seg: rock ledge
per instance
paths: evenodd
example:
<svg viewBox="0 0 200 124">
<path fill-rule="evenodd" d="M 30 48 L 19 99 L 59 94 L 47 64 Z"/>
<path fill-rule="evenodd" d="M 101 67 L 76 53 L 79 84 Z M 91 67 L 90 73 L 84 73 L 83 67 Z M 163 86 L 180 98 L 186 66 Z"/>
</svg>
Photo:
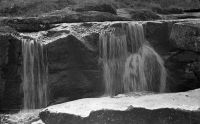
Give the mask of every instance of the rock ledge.
<svg viewBox="0 0 200 124">
<path fill-rule="evenodd" d="M 192 121 L 200 123 L 200 98 L 199 100 L 200 94 L 200 89 L 195 90 L 181 93 L 161 94 L 144 94 L 136 93 L 123 95 L 119 95 L 112 98 L 108 97 L 94 98 L 90 98 L 82 99 L 65 103 L 52 106 L 46 108 L 40 113 L 40 117 L 46 124 L 61 123 L 68 122 L 69 124 L 84 123 L 88 124 L 99 123 L 97 124 L 106 123 L 124 123 L 124 121 L 129 124 L 135 122 L 142 124 L 165 124 L 165 122 L 173 122 L 176 124 L 180 123 L 187 124 L 187 122 Z M 149 119 L 154 118 L 154 116 L 157 118 L 149 123 L 148 122 Z M 187 117 L 191 114 L 192 119 Z M 144 120 L 142 123 L 140 119 Z M 169 119 L 171 116 L 172 120 Z"/>
</svg>

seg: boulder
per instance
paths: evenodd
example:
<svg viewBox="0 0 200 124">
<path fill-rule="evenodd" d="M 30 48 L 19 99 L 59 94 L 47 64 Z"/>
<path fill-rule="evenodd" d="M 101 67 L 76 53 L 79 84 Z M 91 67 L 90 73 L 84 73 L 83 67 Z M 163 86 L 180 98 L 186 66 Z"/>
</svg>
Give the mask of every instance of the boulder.
<svg viewBox="0 0 200 124">
<path fill-rule="evenodd" d="M 187 22 L 183 22 L 177 23 L 173 25 L 171 33 L 170 38 L 174 43 L 176 48 L 182 49 L 185 50 L 190 50 L 196 52 L 200 52 L 200 25 L 199 21 L 189 21 Z"/>
<path fill-rule="evenodd" d="M 195 90 L 186 92 L 170 94 L 153 94 L 131 93 L 123 95 L 120 95 L 113 97 L 88 98 L 64 103 L 47 107 L 40 113 L 40 117 L 45 124 L 61 124 L 65 123 L 70 124 L 79 124 L 77 123 L 86 124 L 105 124 L 103 123 L 110 124 L 120 124 L 124 123 L 129 124 L 137 123 L 142 124 L 164 124 L 168 123 L 179 124 L 183 124 L 200 123 L 200 98 L 199 100 L 200 94 L 200 88 Z"/>
</svg>

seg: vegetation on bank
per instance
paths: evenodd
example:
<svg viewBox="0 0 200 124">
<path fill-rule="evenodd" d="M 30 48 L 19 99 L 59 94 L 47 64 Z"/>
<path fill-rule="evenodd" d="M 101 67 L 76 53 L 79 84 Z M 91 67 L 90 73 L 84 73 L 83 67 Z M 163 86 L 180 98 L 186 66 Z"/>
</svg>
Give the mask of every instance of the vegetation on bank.
<svg viewBox="0 0 200 124">
<path fill-rule="evenodd" d="M 200 8 L 200 0 L 0 0 L 0 16 L 35 16 L 39 15 L 43 13 L 50 12 L 50 11 L 62 9 L 69 6 L 84 6 L 90 4 L 90 5 L 101 4 L 105 4 L 105 3 L 113 6 L 117 9 L 118 8 L 123 8 L 144 9 L 149 9 L 153 11 L 161 14 L 180 13 L 181 13 L 183 9 L 189 9 Z"/>
</svg>

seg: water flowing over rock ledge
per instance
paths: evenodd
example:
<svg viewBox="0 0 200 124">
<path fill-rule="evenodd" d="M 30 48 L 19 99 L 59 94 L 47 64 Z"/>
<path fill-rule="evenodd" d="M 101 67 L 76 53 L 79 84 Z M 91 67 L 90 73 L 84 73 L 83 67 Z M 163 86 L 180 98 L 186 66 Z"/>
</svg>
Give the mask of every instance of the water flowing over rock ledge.
<svg viewBox="0 0 200 124">
<path fill-rule="evenodd" d="M 3 108 L 15 109 L 20 107 L 22 99 L 20 100 L 22 94 L 20 90 L 21 80 L 22 55 L 21 50 L 21 42 L 18 37 L 24 38 L 37 39 L 42 41 L 47 49 L 49 66 L 49 81 L 48 83 L 50 96 L 51 96 L 49 105 L 61 102 L 73 100 L 86 97 L 95 97 L 101 95 L 103 87 L 102 82 L 102 71 L 99 65 L 99 33 L 103 30 L 107 30 L 109 26 L 114 27 L 120 26 L 120 23 L 129 23 L 129 21 L 117 21 L 115 22 L 96 22 L 72 23 L 52 24 L 48 30 L 40 31 L 41 29 L 33 30 L 38 32 L 29 33 L 25 32 L 16 32 L 19 31 L 29 31 L 27 30 L 21 30 L 19 26 L 11 28 L 7 26 L 6 30 L 0 30 L 1 40 L 0 52 L 1 56 L 0 63 L 0 78 L 1 82 L 0 88 L 2 93 L 1 100 L 4 96 L 3 103 L 6 107 Z M 174 92 L 185 91 L 198 88 L 200 87 L 199 81 L 200 79 L 200 65 L 199 44 L 199 19 L 188 19 L 184 20 L 178 20 L 142 21 L 137 22 L 143 24 L 146 38 L 154 49 L 161 55 L 165 62 L 165 66 L 168 71 L 167 85 L 169 92 Z M 181 30 L 187 30 L 183 38 L 181 34 L 180 36 Z M 29 24 L 22 21 L 21 24 Z M 14 102 L 18 106 L 12 106 Z"/>
<path fill-rule="evenodd" d="M 179 124 L 200 123 L 200 98 L 199 100 L 200 94 L 200 88 L 195 90 L 186 92 L 179 93 L 159 94 L 149 94 L 131 93 L 124 95 L 119 95 L 112 98 L 108 97 L 94 98 L 87 98 L 73 101 L 56 105 L 50 106 L 44 109 L 40 114 L 40 118 L 47 124 L 61 124 L 65 123 L 72 124 L 79 124 L 77 123 L 86 124 L 92 124 L 96 123 L 101 124 L 106 123 L 110 124 L 117 123 L 117 124 L 124 123 L 129 124 L 133 123 L 148 124 L 164 124 L 173 122 L 175 124 Z"/>
</svg>

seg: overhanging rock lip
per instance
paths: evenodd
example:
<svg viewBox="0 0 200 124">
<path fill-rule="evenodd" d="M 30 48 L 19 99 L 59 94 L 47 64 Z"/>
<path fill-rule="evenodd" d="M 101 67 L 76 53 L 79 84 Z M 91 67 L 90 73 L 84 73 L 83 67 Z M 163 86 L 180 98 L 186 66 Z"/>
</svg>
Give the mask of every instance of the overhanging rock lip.
<svg viewBox="0 0 200 124">
<path fill-rule="evenodd" d="M 200 21 L 200 19 L 184 19 L 180 20 L 164 20 L 148 21 L 113 21 L 97 22 L 86 22 L 70 23 L 65 23 L 53 24 L 53 28 L 49 29 L 45 31 L 41 31 L 28 33 L 29 32 L 25 33 L 27 32 L 20 33 L 21 35 L 26 34 L 24 35 L 29 34 L 37 34 L 41 35 L 41 36 L 45 34 L 45 32 L 52 31 L 58 32 L 59 31 L 69 31 L 69 33 L 65 34 L 62 35 L 74 34 L 72 35 L 77 35 L 77 34 L 82 36 L 78 36 L 81 37 L 83 37 L 89 33 L 95 32 L 100 33 L 101 30 L 105 28 L 103 27 L 114 25 L 112 24 L 123 23 L 132 23 L 130 22 L 140 23 L 144 25 L 148 23 L 159 23 L 161 24 L 167 22 L 173 22 L 178 23 L 192 21 L 192 22 L 199 21 Z M 93 29 L 93 31 L 90 30 L 85 32 L 81 32 L 75 31 L 77 30 L 73 28 L 76 27 L 80 27 L 78 28 L 84 27 L 85 29 L 88 28 L 81 25 L 85 24 L 89 23 L 87 24 L 92 24 L 94 25 L 91 25 L 95 27 L 90 27 L 87 29 Z M 47 42 L 48 43 L 51 41 L 55 40 L 52 38 L 53 39 L 48 39 Z M 96 28 L 97 26 L 97 30 Z M 77 38 L 79 39 L 81 38 Z M 42 39 L 43 41 L 43 38 Z M 45 39 L 44 40 L 45 42 Z"/>
<path fill-rule="evenodd" d="M 48 29 L 47 30 L 47 31 L 53 29 L 55 29 L 60 26 L 65 25 L 69 26 L 74 25 L 80 26 L 80 25 L 85 23 L 98 24 L 103 25 L 103 24 L 105 25 L 119 23 L 126 23 L 135 22 L 143 24 L 150 23 L 148 22 L 153 23 L 157 23 L 172 22 L 186 22 L 191 21 L 195 22 L 196 21 L 200 21 L 200 19 L 176 19 L 174 20 L 157 20 L 141 21 L 111 21 L 97 22 L 93 21 L 95 22 L 83 22 L 67 23 L 62 23 L 52 24 L 52 27 Z M 40 32 L 45 30 L 40 30 L 42 31 L 37 31 Z M 27 32 L 22 32 L 25 33 Z"/>
<path fill-rule="evenodd" d="M 100 98 L 89 98 L 77 100 L 69 102 L 51 106 L 44 109 L 42 112 L 47 111 L 51 113 L 58 114 L 66 114 L 70 115 L 79 116 L 83 118 L 88 117 L 91 113 L 91 112 L 103 110 L 122 111 L 127 111 L 136 108 L 142 108 L 150 110 L 163 109 L 165 108 L 170 109 L 185 111 L 191 111 L 195 112 L 195 111 L 199 112 L 200 110 L 200 98 L 200 89 L 199 89 L 191 91 L 178 93 L 152 94 L 138 97 L 132 96 L 123 96 L 119 98 L 102 97 Z M 129 107 L 132 106 L 131 108 Z"/>
</svg>

